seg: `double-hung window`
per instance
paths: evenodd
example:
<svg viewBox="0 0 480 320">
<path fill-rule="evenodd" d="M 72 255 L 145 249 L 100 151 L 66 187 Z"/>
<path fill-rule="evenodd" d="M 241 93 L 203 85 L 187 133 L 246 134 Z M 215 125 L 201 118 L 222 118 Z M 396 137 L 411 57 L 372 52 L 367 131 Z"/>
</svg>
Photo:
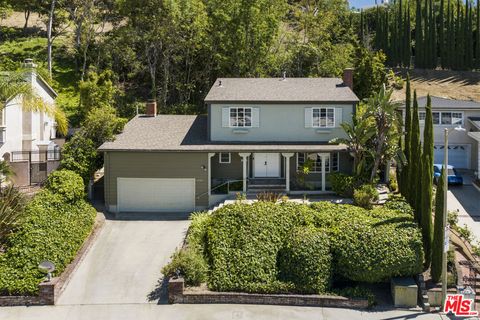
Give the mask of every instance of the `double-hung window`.
<svg viewBox="0 0 480 320">
<path fill-rule="evenodd" d="M 313 127 L 324 128 L 331 128 L 335 126 L 335 108 L 312 108 L 312 125 Z"/>
<path fill-rule="evenodd" d="M 442 112 L 434 111 L 433 113 L 432 111 L 433 124 L 436 125 L 459 125 L 463 124 L 463 113 L 461 112 L 450 112 L 452 111 Z M 424 123 L 425 122 L 426 114 L 424 111 L 420 111 L 419 114 L 419 119 L 420 123 Z"/>
<path fill-rule="evenodd" d="M 252 127 L 252 108 L 248 107 L 234 107 L 230 108 L 230 127 Z"/>
</svg>

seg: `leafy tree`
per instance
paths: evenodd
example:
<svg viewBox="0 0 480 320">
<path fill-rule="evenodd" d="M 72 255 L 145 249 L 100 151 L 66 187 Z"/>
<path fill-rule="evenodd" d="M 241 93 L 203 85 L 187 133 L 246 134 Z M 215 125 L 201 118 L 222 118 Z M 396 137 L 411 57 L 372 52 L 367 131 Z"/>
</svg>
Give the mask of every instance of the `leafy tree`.
<svg viewBox="0 0 480 320">
<path fill-rule="evenodd" d="M 354 76 L 354 91 L 360 99 L 368 98 L 373 94 L 380 90 L 387 79 L 387 72 L 384 64 L 386 59 L 386 57 L 384 53 L 380 51 L 374 52 L 362 46 L 357 46 L 356 53 Z"/>
<path fill-rule="evenodd" d="M 113 74 L 111 70 L 105 70 L 99 74 L 93 71 L 89 72 L 86 80 L 79 83 L 80 98 L 80 102 L 82 110 L 82 114 L 85 116 L 94 108 L 100 108 L 109 107 L 114 104 L 116 95 L 118 91 L 113 82 Z"/>
<path fill-rule="evenodd" d="M 433 166 L 434 162 L 433 158 L 434 154 L 433 120 L 432 116 L 431 99 L 429 94 L 427 98 L 426 112 L 423 143 L 421 178 L 421 187 L 420 191 L 421 207 L 421 225 L 424 245 L 425 259 L 425 268 L 429 268 L 431 260 L 432 232 L 432 199 L 433 177 Z"/>
<path fill-rule="evenodd" d="M 73 136 L 72 139 L 63 145 L 62 156 L 60 167 L 63 169 L 71 170 L 81 176 L 84 181 L 85 185 L 87 185 L 92 175 L 102 164 L 102 160 L 99 156 L 93 141 L 80 131 Z"/>
<path fill-rule="evenodd" d="M 437 187 L 435 201 L 435 212 L 433 238 L 432 251 L 431 272 L 432 280 L 437 283 L 439 282 L 441 277 L 442 271 L 442 263 L 444 243 L 444 231 L 445 227 L 443 223 L 444 205 L 444 188 L 445 170 L 443 167 L 441 175 L 437 183 Z"/>
<path fill-rule="evenodd" d="M 115 109 L 109 106 L 101 108 L 95 108 L 90 111 L 87 116 L 83 123 L 83 127 L 82 129 L 85 135 L 88 139 L 92 140 L 95 146 L 98 147 L 106 141 L 110 141 L 114 139 L 115 135 L 121 132 L 127 120 L 116 116 Z"/>
</svg>

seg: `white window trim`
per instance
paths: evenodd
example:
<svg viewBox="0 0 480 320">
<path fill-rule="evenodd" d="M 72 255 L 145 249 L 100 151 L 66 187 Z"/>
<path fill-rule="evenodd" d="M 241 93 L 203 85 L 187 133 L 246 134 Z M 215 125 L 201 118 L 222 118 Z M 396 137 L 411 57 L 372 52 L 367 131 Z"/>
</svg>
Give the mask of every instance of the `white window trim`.
<svg viewBox="0 0 480 320">
<path fill-rule="evenodd" d="M 432 113 L 432 117 L 434 112 L 439 114 L 439 124 L 433 123 L 434 126 L 441 126 L 445 127 L 452 126 L 464 125 L 465 117 L 464 113 L 463 111 L 459 111 L 443 110 L 444 111 L 437 110 L 433 110 Z M 442 121 L 443 113 L 451 113 L 452 115 L 452 120 L 453 118 L 453 113 L 458 113 L 462 115 L 462 119 L 460 124 L 442 124 Z M 425 113 L 426 115 L 426 111 L 419 111 L 419 123 L 424 125 L 425 121 L 420 119 L 420 113 Z"/>
<path fill-rule="evenodd" d="M 335 112 L 335 108 L 333 107 L 314 107 L 312 108 L 311 109 L 311 127 L 314 128 L 335 128 L 336 119 Z M 330 127 L 328 124 L 328 122 L 329 121 L 326 121 L 326 126 L 322 126 L 319 124 L 318 126 L 314 125 L 314 111 L 317 110 L 321 113 L 320 110 L 322 109 L 326 109 L 326 111 L 327 119 L 328 120 L 328 110 L 333 110 L 333 123 Z"/>
<path fill-rule="evenodd" d="M 231 162 L 231 153 L 224 152 L 220 152 L 219 155 L 219 163 L 224 164 L 230 164 Z M 228 162 L 222 161 L 222 154 L 228 154 Z"/>
<path fill-rule="evenodd" d="M 248 109 L 250 109 L 250 116 L 253 117 L 253 112 L 252 107 L 229 107 L 229 127 L 232 128 L 252 128 L 253 126 L 253 119 L 251 118 L 249 126 L 234 126 L 232 125 L 231 116 L 231 110 L 234 109 L 244 109 L 244 111 Z M 238 110 L 237 113 L 238 115 Z"/>
</svg>

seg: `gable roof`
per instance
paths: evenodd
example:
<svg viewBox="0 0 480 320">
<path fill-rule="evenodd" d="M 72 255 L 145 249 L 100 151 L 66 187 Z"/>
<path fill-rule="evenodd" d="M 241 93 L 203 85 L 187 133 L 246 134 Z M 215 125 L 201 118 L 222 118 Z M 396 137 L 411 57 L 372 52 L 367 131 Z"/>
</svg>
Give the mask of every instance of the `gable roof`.
<svg viewBox="0 0 480 320">
<path fill-rule="evenodd" d="M 56 98 L 58 95 L 57 93 L 49 84 L 44 78 L 37 74 L 36 78 L 37 82 L 45 91 L 49 93 L 49 94 L 52 98 Z"/>
<path fill-rule="evenodd" d="M 285 103 L 293 103 L 298 102 L 303 103 L 330 102 L 350 103 L 360 101 L 349 87 L 344 85 L 342 80 L 338 78 L 235 78 L 218 78 L 211 88 L 205 99 L 205 103 L 234 102 L 240 102 Z"/>
<path fill-rule="evenodd" d="M 116 136 L 116 140 L 104 143 L 99 149 L 101 151 L 142 151 L 183 152 L 234 151 L 310 151 L 308 150 L 316 151 L 320 150 L 337 151 L 346 150 L 346 145 L 337 145 L 318 142 L 281 142 L 277 141 L 255 142 L 230 142 L 226 141 L 218 142 L 212 142 L 208 140 L 207 133 L 207 116 L 185 115 L 159 115 L 155 117 L 150 117 L 139 115 L 134 118 L 127 123 L 122 133 Z"/>
<path fill-rule="evenodd" d="M 461 110 L 476 109 L 480 110 L 480 102 L 461 100 L 451 99 L 434 96 L 431 96 L 432 109 L 456 109 Z M 425 108 L 427 101 L 427 97 L 425 96 L 417 99 L 418 105 L 420 109 Z M 405 108 L 404 100 L 402 102 L 401 108 Z"/>
</svg>

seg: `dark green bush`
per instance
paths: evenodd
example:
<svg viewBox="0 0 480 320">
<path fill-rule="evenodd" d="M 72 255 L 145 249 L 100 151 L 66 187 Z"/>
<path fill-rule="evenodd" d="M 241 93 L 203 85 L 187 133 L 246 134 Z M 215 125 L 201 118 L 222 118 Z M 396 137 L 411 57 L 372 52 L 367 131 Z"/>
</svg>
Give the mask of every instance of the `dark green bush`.
<svg viewBox="0 0 480 320">
<path fill-rule="evenodd" d="M 331 184 L 332 190 L 339 195 L 345 197 L 351 197 L 353 196 L 353 192 L 355 185 L 355 180 L 353 176 L 352 176 L 337 172 L 336 172 L 329 174 L 329 179 Z"/>
<path fill-rule="evenodd" d="M 274 204 L 270 202 L 257 202 L 251 205 L 239 204 L 227 205 L 214 212 L 208 227 L 207 248 L 207 259 L 210 266 L 209 287 L 214 290 L 223 291 L 274 292 L 289 290 L 289 285 L 278 283 L 277 255 L 294 227 L 307 224 L 306 220 L 313 216 L 312 210 L 306 206 L 297 205 L 289 203 Z"/>
<path fill-rule="evenodd" d="M 162 268 L 162 272 L 167 278 L 176 275 L 177 270 L 180 275 L 184 277 L 185 283 L 192 286 L 197 286 L 206 281 L 207 280 L 208 266 L 201 253 L 193 247 L 187 247 L 181 250 L 177 250 L 172 256 L 172 261 Z"/>
<path fill-rule="evenodd" d="M 59 275 L 72 260 L 92 229 L 96 214 L 96 210 L 83 200 L 78 201 L 74 203 L 66 202 L 63 195 L 54 194 L 47 189 L 35 196 L 26 208 L 24 220 L 15 233 L 7 239 L 6 252 L 0 255 L 0 293 L 11 295 L 32 295 L 37 293 L 38 285 L 45 277 L 38 269 L 38 264 L 44 260 L 49 260 L 55 263 L 56 267 L 55 275 Z"/>
<path fill-rule="evenodd" d="M 400 213 L 409 215 L 413 216 L 413 210 L 412 208 L 405 199 L 401 196 L 392 196 L 394 197 L 390 197 L 384 205 L 385 208 L 396 211 Z"/>
<path fill-rule="evenodd" d="M 282 195 L 281 193 L 273 192 L 261 192 L 256 195 L 257 200 L 260 201 L 272 202 L 275 203 L 281 199 Z"/>
<path fill-rule="evenodd" d="M 53 193 L 62 196 L 66 201 L 71 202 L 75 202 L 80 200 L 85 197 L 85 186 L 82 178 L 76 173 L 70 170 L 63 169 L 52 172 L 48 177 L 45 186 L 45 188 L 49 190 Z"/>
<path fill-rule="evenodd" d="M 294 284 L 297 291 L 304 293 L 325 293 L 329 287 L 331 275 L 331 264 L 332 258 L 330 253 L 329 240 L 328 236 L 323 230 L 311 227 L 303 227 L 295 228 L 291 234 L 287 239 L 284 247 L 280 250 L 278 258 L 278 265 L 281 279 L 286 282 L 290 282 Z"/>
<path fill-rule="evenodd" d="M 340 296 L 356 299 L 360 298 L 361 299 L 367 299 L 369 308 L 374 306 L 376 304 L 376 300 L 375 296 L 372 291 L 367 288 L 358 286 L 354 286 L 356 287 L 347 287 L 339 289 L 334 290 L 334 293 Z"/>
<path fill-rule="evenodd" d="M 354 200 L 354 204 L 363 208 L 367 209 L 371 209 L 373 206 L 373 202 L 377 200 L 378 200 L 379 195 L 377 190 L 376 189 L 373 185 L 370 185 L 366 184 L 368 185 L 363 185 L 360 187 L 354 190 L 353 198 Z"/>
</svg>

